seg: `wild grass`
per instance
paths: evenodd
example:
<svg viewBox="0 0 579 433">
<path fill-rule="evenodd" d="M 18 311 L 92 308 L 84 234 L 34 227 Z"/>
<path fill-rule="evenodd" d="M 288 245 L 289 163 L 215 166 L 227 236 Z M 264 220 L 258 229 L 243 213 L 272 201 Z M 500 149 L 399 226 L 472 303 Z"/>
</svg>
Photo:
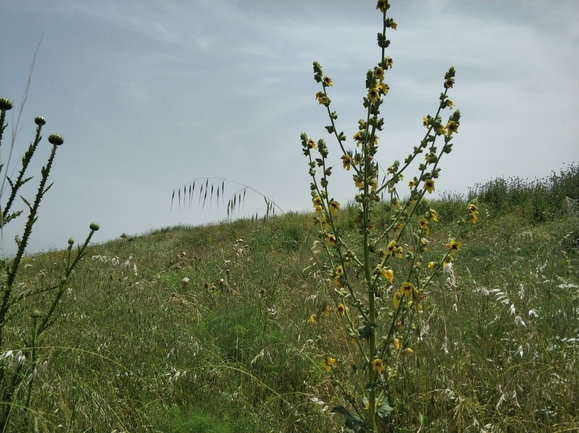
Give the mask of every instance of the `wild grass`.
<svg viewBox="0 0 579 433">
<path fill-rule="evenodd" d="M 312 276 L 320 264 L 311 261 L 316 229 L 311 214 L 291 213 L 271 218 L 267 224 L 245 220 L 200 227 L 172 227 L 92 246 L 69 279 L 54 328 L 40 340 L 36 387 L 26 416 L 15 405 L 9 431 L 118 432 L 341 432 L 341 421 L 327 414 L 339 401 L 337 389 L 319 363 L 328 349 L 344 350 L 336 313 L 323 314 L 331 298 Z M 579 255 L 577 247 L 578 213 L 553 212 L 549 221 L 531 221 L 521 213 L 498 209 L 479 200 L 479 222 L 464 235 L 462 249 L 451 267 L 446 267 L 446 282 L 432 289 L 416 327 L 407 329 L 406 336 L 415 353 L 398 355 L 398 375 L 391 380 L 398 404 L 393 411 L 396 427 L 383 423 L 379 431 L 415 432 L 567 432 L 579 430 Z M 467 202 L 457 195 L 430 203 L 441 215 L 439 224 L 432 227 L 431 247 L 433 256 L 457 230 L 457 219 Z M 56 279 L 66 254 L 65 250 L 23 257 L 22 281 L 31 286 Z M 1 356 L 13 363 L 29 361 L 17 359 L 19 335 L 27 330 L 16 320 L 5 334 L 15 344 Z M 347 217 L 340 221 L 345 235 L 356 227 Z M 318 311 L 321 321 L 309 324 L 308 317 Z M 44 309 L 42 298 L 34 307 Z"/>
</svg>

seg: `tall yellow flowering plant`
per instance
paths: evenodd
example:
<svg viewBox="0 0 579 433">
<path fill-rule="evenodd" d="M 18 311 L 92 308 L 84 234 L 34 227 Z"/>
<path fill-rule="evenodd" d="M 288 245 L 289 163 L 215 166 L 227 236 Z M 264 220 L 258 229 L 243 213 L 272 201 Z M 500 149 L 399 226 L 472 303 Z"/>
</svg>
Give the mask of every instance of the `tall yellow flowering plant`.
<svg viewBox="0 0 579 433">
<path fill-rule="evenodd" d="M 423 117 L 426 134 L 403 162 L 395 161 L 385 170 L 386 175 L 381 177 L 377 156 L 379 136 L 384 124 L 379 110 L 390 88 L 384 79 L 395 63 L 386 51 L 390 43 L 386 30 L 396 30 L 398 23 L 388 16 L 389 1 L 379 0 L 376 7 L 382 14 L 382 32 L 378 33 L 379 62 L 366 73 L 366 94 L 363 99 L 366 116 L 358 121 L 358 131 L 353 135 L 354 146 L 349 146 L 345 133 L 339 132 L 336 122 L 338 115 L 332 108 L 329 90 L 333 85 L 332 79 L 324 75 L 321 64 L 314 62 L 314 79 L 322 86 L 315 96 L 319 104 L 326 108 L 330 123 L 324 128 L 337 142 L 343 168 L 350 174 L 357 190 L 354 200 L 357 210 L 355 224 L 359 237 L 346 237 L 341 233 L 339 223 L 341 204 L 330 195 L 329 184 L 332 168 L 328 163 L 329 149 L 324 139 L 314 140 L 303 132 L 301 139 L 304 155 L 308 158 L 312 200 L 320 230 L 320 237 L 329 261 L 324 279 L 329 282 L 336 307 L 336 313 L 345 331 L 347 350 L 342 353 L 327 353 L 320 366 L 333 376 L 333 385 L 342 392 L 345 402 L 332 410 L 345 416 L 346 428 L 356 432 L 378 432 L 379 418 L 392 422 L 392 413 L 395 402 L 390 388 L 392 380 L 396 375 L 399 357 L 411 355 L 409 332 L 422 310 L 431 284 L 446 264 L 450 263 L 461 245 L 456 239 L 450 240 L 444 253 L 438 261 L 423 262 L 431 226 L 438 221 L 438 213 L 429 206 L 424 196 L 433 192 L 440 172 L 439 163 L 441 158 L 452 151 L 452 141 L 460 125 L 460 110 L 453 110 L 445 122 L 441 113 L 455 108 L 447 93 L 455 85 L 455 70 L 452 66 L 445 74 L 436 114 Z M 415 161 L 418 165 L 417 175 L 408 181 L 409 195 L 406 199 L 396 190 L 404 179 L 403 174 Z M 470 204 L 465 211 L 467 219 L 475 223 L 478 210 L 475 204 Z M 313 314 L 308 321 L 315 322 L 317 317 Z"/>
</svg>

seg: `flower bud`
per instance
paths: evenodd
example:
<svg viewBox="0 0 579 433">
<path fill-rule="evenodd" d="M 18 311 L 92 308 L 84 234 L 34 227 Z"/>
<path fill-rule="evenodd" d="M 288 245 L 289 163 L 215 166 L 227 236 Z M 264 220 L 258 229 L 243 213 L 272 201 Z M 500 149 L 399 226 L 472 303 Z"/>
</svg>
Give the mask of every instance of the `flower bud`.
<svg viewBox="0 0 579 433">
<path fill-rule="evenodd" d="M 94 222 L 92 223 L 91 223 L 89 227 L 90 229 L 90 230 L 94 231 L 98 231 L 100 228 L 99 224 Z"/>
<path fill-rule="evenodd" d="M 37 116 L 34 121 L 35 121 L 36 125 L 41 126 L 45 125 L 46 121 L 43 116 Z"/>
<path fill-rule="evenodd" d="M 3 97 L 1 97 L 0 100 L 0 110 L 7 111 L 11 109 L 12 109 L 13 105 L 9 98 Z"/>
<path fill-rule="evenodd" d="M 64 142 L 64 141 L 63 137 L 59 134 L 52 134 L 48 137 L 48 141 L 52 144 L 58 146 L 63 144 Z"/>
</svg>

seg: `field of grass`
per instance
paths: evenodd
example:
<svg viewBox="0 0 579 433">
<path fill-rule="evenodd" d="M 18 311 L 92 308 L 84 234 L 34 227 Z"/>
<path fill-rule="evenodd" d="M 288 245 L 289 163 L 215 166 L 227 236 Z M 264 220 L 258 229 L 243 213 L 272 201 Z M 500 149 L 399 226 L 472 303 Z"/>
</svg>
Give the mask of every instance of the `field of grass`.
<svg viewBox="0 0 579 433">
<path fill-rule="evenodd" d="M 329 411 L 344 402 L 331 375 L 319 363 L 329 353 L 340 361 L 348 358 L 330 284 L 321 284 L 317 275 L 325 265 L 314 252 L 318 232 L 311 215 L 291 213 L 269 219 L 267 223 L 244 220 L 203 227 L 174 227 L 157 230 L 142 236 L 124 236 L 107 244 L 93 245 L 69 281 L 56 324 L 39 342 L 35 387 L 27 415 L 18 407 L 27 399 L 27 386 L 19 387 L 9 431 L 69 432 L 166 432 L 170 433 L 341 432 L 343 420 Z M 392 378 L 394 410 L 380 431 L 413 432 L 579 432 L 579 171 L 576 165 L 544 181 L 497 180 L 472 188 L 469 198 L 478 197 L 479 219 L 462 237 L 462 249 L 437 286 L 430 290 L 418 326 L 407 329 L 405 338 L 415 351 L 398 356 L 398 374 Z M 447 241 L 458 232 L 458 220 L 468 202 L 466 197 L 449 196 L 430 203 L 439 212 L 439 223 L 432 226 L 431 250 L 444 250 Z M 56 251 L 26 257 L 20 279 L 21 286 L 49 286 L 60 274 L 65 252 Z M 8 369 L 26 361 L 27 348 L 17 347 L 0 355 Z M 29 332 L 15 316 L 5 331 L 8 343 Z M 344 207 L 339 220 L 344 234 L 354 233 L 354 211 Z M 392 303 L 388 292 L 380 300 L 379 309 Z M 42 310 L 48 307 L 38 302 L 25 308 Z M 319 318 L 314 324 L 308 320 L 315 312 Z"/>
</svg>

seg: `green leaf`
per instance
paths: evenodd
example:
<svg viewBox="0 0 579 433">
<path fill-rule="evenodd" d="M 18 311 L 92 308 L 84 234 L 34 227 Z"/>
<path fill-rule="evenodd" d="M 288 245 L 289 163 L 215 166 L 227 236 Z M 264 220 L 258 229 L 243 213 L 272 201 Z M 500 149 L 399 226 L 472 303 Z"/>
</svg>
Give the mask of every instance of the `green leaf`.
<svg viewBox="0 0 579 433">
<path fill-rule="evenodd" d="M 381 405 L 377 408 L 377 413 L 380 418 L 387 418 L 393 410 L 393 409 L 387 402 L 383 401 Z"/>
</svg>

